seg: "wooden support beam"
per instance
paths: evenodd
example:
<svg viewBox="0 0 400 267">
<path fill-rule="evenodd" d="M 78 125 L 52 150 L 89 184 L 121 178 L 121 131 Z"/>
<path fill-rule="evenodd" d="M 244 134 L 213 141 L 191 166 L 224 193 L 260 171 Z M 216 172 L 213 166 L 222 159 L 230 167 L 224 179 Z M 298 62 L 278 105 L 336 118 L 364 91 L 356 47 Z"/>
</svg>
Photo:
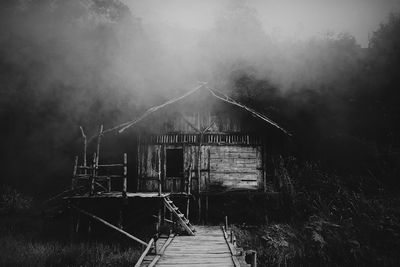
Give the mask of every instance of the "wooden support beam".
<svg viewBox="0 0 400 267">
<path fill-rule="evenodd" d="M 127 189 L 127 153 L 124 153 L 123 174 L 123 188 L 122 193 L 124 197 L 126 197 Z"/>
<path fill-rule="evenodd" d="M 70 207 L 87 216 L 98 221 L 111 228 L 117 231 L 130 239 L 131 239 L 143 245 L 147 246 L 148 244 L 140 239 L 115 226 L 110 223 L 91 213 L 81 209 L 73 205 L 70 205 Z"/>
</svg>

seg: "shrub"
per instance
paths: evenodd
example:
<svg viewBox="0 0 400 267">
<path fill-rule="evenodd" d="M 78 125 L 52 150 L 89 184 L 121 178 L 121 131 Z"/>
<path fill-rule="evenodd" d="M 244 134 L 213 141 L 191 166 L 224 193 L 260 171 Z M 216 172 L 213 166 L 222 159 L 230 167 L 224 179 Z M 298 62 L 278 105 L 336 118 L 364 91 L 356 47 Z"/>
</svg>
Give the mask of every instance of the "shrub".
<svg viewBox="0 0 400 267">
<path fill-rule="evenodd" d="M 7 215 L 12 214 L 18 212 L 25 211 L 29 210 L 32 206 L 32 202 L 33 200 L 32 198 L 21 193 L 9 186 L 0 186 L 0 215 Z"/>
</svg>

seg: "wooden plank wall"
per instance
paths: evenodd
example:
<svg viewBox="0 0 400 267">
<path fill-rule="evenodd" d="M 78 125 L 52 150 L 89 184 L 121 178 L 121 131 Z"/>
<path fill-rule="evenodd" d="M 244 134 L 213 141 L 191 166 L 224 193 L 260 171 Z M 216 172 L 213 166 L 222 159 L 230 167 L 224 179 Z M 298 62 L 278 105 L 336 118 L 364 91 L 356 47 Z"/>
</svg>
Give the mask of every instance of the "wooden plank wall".
<svg viewBox="0 0 400 267">
<path fill-rule="evenodd" d="M 138 172 L 140 180 L 139 184 L 138 191 L 158 191 L 158 155 L 157 151 L 161 150 L 161 160 L 162 166 L 161 173 L 163 180 L 163 192 L 186 192 L 186 182 L 189 175 L 189 169 L 192 173 L 192 179 L 191 188 L 192 192 L 198 192 L 198 166 L 200 158 L 200 191 L 204 192 L 208 190 L 219 191 L 238 189 L 256 189 L 263 188 L 262 150 L 261 146 L 249 145 L 221 145 L 205 144 L 200 147 L 200 154 L 198 144 L 150 144 L 146 145 L 142 144 L 139 149 L 139 155 Z M 164 156 L 167 148 L 183 148 L 183 154 L 184 162 L 183 171 L 184 169 L 183 177 L 165 177 L 166 163 Z"/>
<path fill-rule="evenodd" d="M 218 185 L 228 189 L 257 189 L 262 182 L 262 160 L 261 147 L 253 146 L 210 146 L 210 186 Z"/>
</svg>

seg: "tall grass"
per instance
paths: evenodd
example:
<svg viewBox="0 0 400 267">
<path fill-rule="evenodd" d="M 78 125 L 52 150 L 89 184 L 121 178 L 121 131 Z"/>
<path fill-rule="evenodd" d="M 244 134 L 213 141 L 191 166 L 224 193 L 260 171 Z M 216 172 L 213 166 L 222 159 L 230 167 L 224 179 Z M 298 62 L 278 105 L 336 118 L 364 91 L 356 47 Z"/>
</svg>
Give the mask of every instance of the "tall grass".
<svg viewBox="0 0 400 267">
<path fill-rule="evenodd" d="M 101 243 L 64 243 L 56 241 L 47 241 L 35 240 L 27 238 L 22 235 L 11 236 L 10 235 L 0 237 L 0 265 L 3 266 L 131 266 L 136 262 L 140 255 L 140 251 L 130 248 L 122 248 L 118 245 Z"/>
<path fill-rule="evenodd" d="M 56 221 L 47 223 L 41 218 L 40 213 L 33 205 L 31 199 L 13 190 L 6 188 L 6 190 L 1 190 L 0 217 L 0 266 L 133 266 L 141 255 L 141 250 L 126 243 L 119 243 L 120 239 L 116 237 L 112 240 L 96 239 L 102 241 L 72 242 L 67 238 L 66 229 L 66 221 L 64 217 Z"/>
</svg>

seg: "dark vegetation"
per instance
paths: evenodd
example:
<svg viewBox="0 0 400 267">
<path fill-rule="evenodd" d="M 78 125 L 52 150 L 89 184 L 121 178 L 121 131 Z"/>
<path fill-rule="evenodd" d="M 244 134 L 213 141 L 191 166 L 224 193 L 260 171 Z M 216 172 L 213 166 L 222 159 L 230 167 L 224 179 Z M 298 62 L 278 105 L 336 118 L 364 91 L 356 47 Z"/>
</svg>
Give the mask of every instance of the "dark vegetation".
<svg viewBox="0 0 400 267">
<path fill-rule="evenodd" d="M 112 243 L 69 243 L 56 235 L 43 236 L 43 226 L 34 203 L 61 191 L 69 185 L 73 157 L 81 148 L 78 125 L 83 125 L 90 137 L 102 122 L 108 128 L 137 116 L 143 109 L 180 93 L 176 88 L 188 89 L 197 80 L 207 80 L 212 85 L 269 116 L 290 131 L 293 135 L 274 173 L 286 182 L 280 184 L 289 207 L 286 219 L 261 227 L 237 226 L 241 245 L 250 248 L 258 247 L 260 265 L 395 266 L 399 266 L 399 213 L 400 99 L 400 14 L 393 14 L 372 34 L 368 48 L 361 48 L 350 34 L 329 35 L 295 43 L 284 43 L 272 40 L 259 24 L 252 10 L 242 5 L 227 8 L 225 16 L 216 22 L 216 26 L 196 39 L 196 53 L 188 53 L 201 57 L 201 64 L 197 62 L 198 58 L 183 56 L 177 59 L 178 52 L 168 50 L 152 30 L 141 23 L 139 14 L 117 1 L 58 1 L 42 0 L 38 1 L 2 1 L 0 13 L 0 119 L 1 123 L 0 140 L 2 167 L 1 184 L 12 185 L 1 191 L 0 265 L 76 265 L 130 265 L 137 256 L 137 251 Z M 123 152 L 108 150 L 109 155 Z"/>
<path fill-rule="evenodd" d="M 96 239 L 92 238 L 83 240 L 74 240 L 72 243 L 68 234 L 68 216 L 62 216 L 54 220 L 44 220 L 40 209 L 41 205 L 37 203 L 31 198 L 9 187 L 0 187 L 0 244 L 1 248 L 0 253 L 0 266 L 133 266 L 141 254 L 141 249 L 119 238 L 115 235 L 108 239 Z"/>
<path fill-rule="evenodd" d="M 264 227 L 238 226 L 235 229 L 240 245 L 247 249 L 256 247 L 259 256 L 258 261 L 263 266 L 319 266 L 323 265 L 334 266 L 398 266 L 400 262 L 398 254 L 400 246 L 399 238 L 400 228 L 399 215 L 400 217 L 399 197 L 385 192 L 375 178 L 363 176 L 340 176 L 322 171 L 319 165 L 311 163 L 301 163 L 289 157 L 282 167 L 282 172 L 294 181 L 294 191 L 290 197 L 291 203 L 289 212 L 292 214 L 286 222 L 272 222 Z"/>
</svg>

